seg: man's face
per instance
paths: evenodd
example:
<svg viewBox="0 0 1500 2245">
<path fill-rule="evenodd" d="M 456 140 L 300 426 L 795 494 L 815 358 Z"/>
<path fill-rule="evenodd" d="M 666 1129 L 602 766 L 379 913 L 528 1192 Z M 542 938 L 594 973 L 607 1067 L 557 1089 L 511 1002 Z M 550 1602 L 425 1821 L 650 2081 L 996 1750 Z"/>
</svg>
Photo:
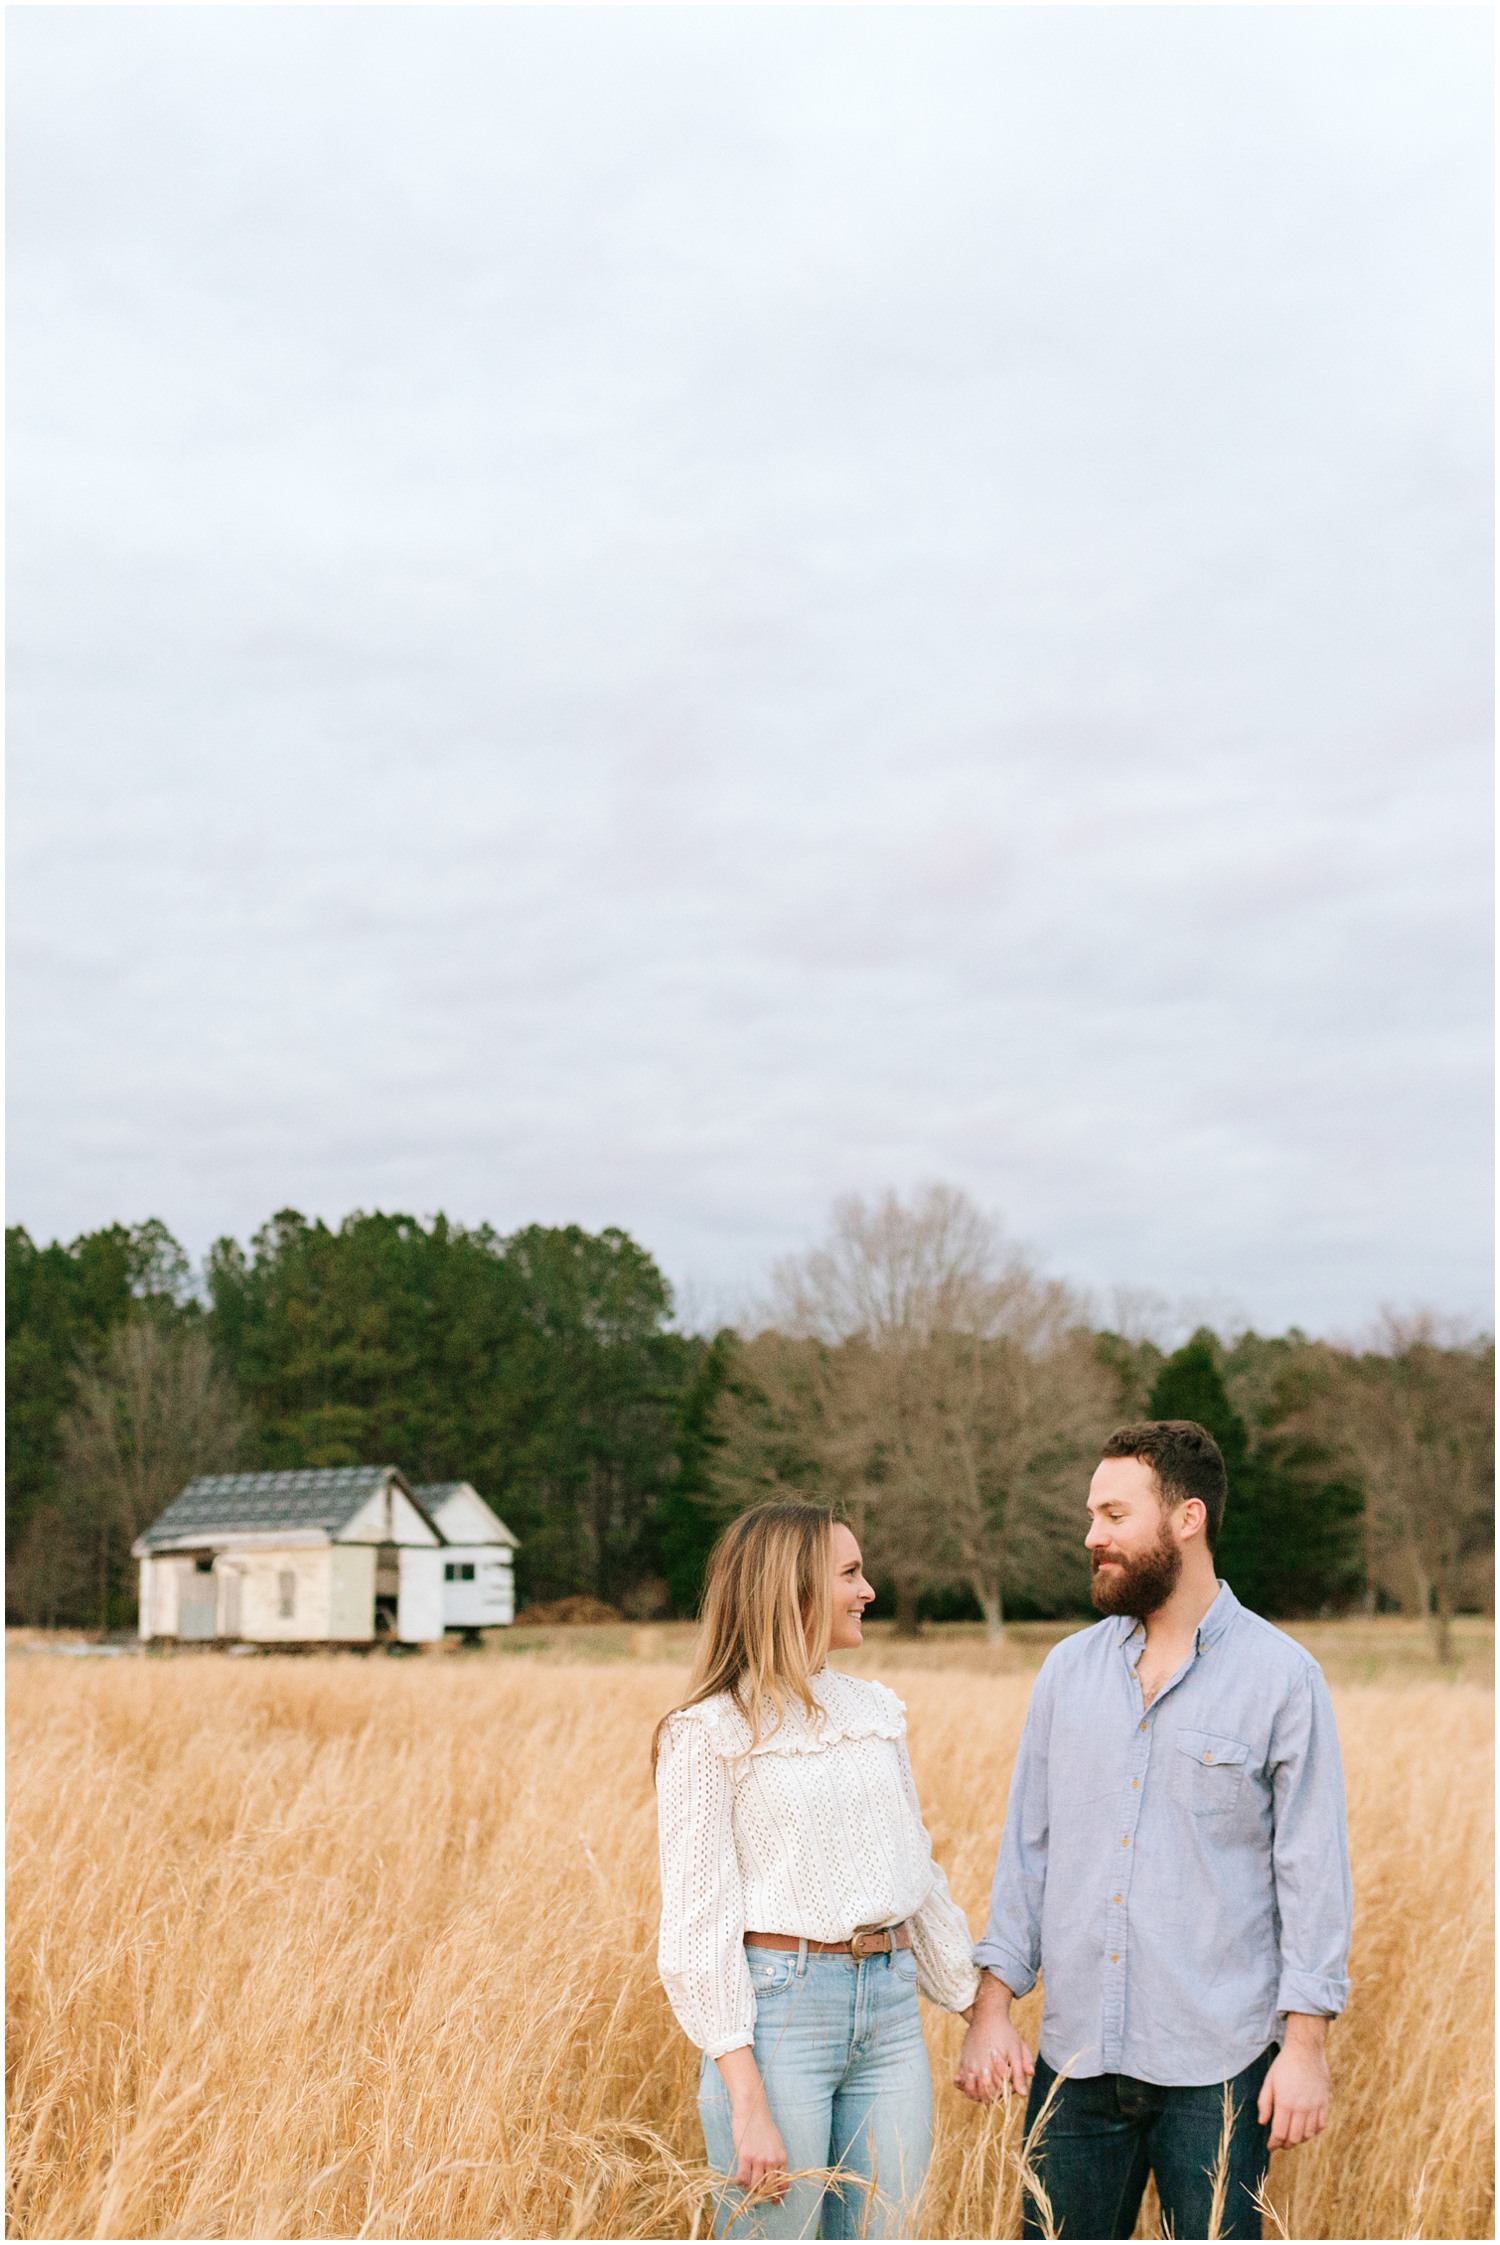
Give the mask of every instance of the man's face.
<svg viewBox="0 0 1500 2245">
<path fill-rule="evenodd" d="M 1173 1514 L 1162 1503 L 1154 1470 L 1137 1458 L 1103 1460 L 1093 1476 L 1088 1503 L 1091 1523 L 1086 1540 L 1092 1567 L 1091 1599 L 1100 1612 L 1145 1618 L 1163 1605 L 1176 1586 L 1183 1560 L 1173 1528 Z"/>
</svg>

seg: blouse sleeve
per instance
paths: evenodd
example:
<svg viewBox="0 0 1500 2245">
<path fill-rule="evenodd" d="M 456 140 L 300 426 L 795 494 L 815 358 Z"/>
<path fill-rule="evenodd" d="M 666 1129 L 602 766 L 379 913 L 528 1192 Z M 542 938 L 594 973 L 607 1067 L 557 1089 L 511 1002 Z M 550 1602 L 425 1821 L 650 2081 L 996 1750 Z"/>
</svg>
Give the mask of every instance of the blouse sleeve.
<svg viewBox="0 0 1500 2245">
<path fill-rule="evenodd" d="M 658 1951 L 659 1972 L 675 2015 L 687 2036 L 712 2059 L 754 2043 L 755 2002 L 744 1949 L 745 1920 L 740 1870 L 733 1835 L 733 1787 L 726 1764 L 699 1721 L 689 1716 L 670 1723 L 663 1737 L 657 1768 L 662 1913 Z"/>
<path fill-rule="evenodd" d="M 951 1894 L 943 1870 L 934 1860 L 932 1883 L 925 1898 L 909 1920 L 919 1985 L 930 2000 L 951 2011 L 964 2011 L 974 2002 L 980 1977 L 972 1959 L 972 1939 L 965 1915 Z M 899 1743 L 902 1783 L 911 1814 L 926 1836 L 905 1737 Z"/>
</svg>

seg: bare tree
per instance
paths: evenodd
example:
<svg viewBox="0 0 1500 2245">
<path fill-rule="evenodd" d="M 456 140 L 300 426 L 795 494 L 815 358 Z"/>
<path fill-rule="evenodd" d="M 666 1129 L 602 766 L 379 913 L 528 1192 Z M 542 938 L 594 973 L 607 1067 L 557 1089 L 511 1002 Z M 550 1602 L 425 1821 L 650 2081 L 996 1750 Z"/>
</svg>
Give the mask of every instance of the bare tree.
<svg viewBox="0 0 1500 2245">
<path fill-rule="evenodd" d="M 872 1205 L 853 1195 L 835 1201 L 828 1240 L 801 1256 L 782 1259 L 775 1268 L 770 1322 L 784 1332 L 836 1342 L 858 1336 L 876 1348 L 902 1347 L 924 1340 L 934 1331 L 973 1326 L 1005 1273 L 1021 1268 L 1018 1258 L 1005 1255 L 999 1225 L 956 1188 L 932 1184 L 919 1192 L 908 1207 L 891 1190 Z"/>
<path fill-rule="evenodd" d="M 33 1626 L 49 1629 L 77 1620 L 93 1605 L 89 1537 L 79 1534 L 79 1519 L 56 1503 L 44 1503 L 34 1510 L 19 1547 L 6 1569 L 7 1604 Z"/>
<path fill-rule="evenodd" d="M 1099 1361 L 1091 1333 L 1081 1327 L 1063 1290 L 1038 1282 L 1007 1307 L 1006 1329 L 992 1336 L 959 1333 L 934 1337 L 927 1350 L 934 1407 L 927 1451 L 931 1478 L 943 1488 L 949 1564 L 974 1591 L 992 1639 L 1002 1635 L 1005 1595 L 1023 1592 L 1044 1602 L 1088 1588 L 1083 1542 L 1086 1483 L 1115 1414 L 1115 1383 Z"/>
<path fill-rule="evenodd" d="M 872 1205 L 851 1197 L 837 1203 L 826 1242 L 777 1268 L 769 1314 L 775 1326 L 748 1345 L 746 1387 L 724 1416 L 728 1472 L 742 1497 L 800 1488 L 839 1503 L 864 1543 L 869 1567 L 896 1583 L 898 1629 L 915 1631 L 918 1594 L 925 1585 L 961 1581 L 973 1588 L 992 1635 L 1001 1634 L 1007 1590 L 1056 1598 L 1082 1579 L 1080 1474 L 1114 1414 L 1115 1384 L 1098 1360 L 1078 1300 L 1005 1247 L 999 1225 L 953 1188 L 933 1186 L 905 1205 L 891 1192 Z"/>
<path fill-rule="evenodd" d="M 195 1327 L 173 1327 L 156 1315 L 140 1312 L 112 1333 L 102 1363 L 82 1367 L 75 1379 L 75 1400 L 62 1422 L 61 1498 L 58 1526 L 91 1579 L 100 1626 L 108 1625 L 111 1589 L 121 1580 L 132 1541 L 195 1474 L 233 1468 L 243 1452 L 248 1427 L 230 1382 L 214 1362 L 206 1333 Z"/>
<path fill-rule="evenodd" d="M 1494 1424 L 1494 1342 L 1459 1343 L 1428 1316 L 1402 1320 L 1387 1314 L 1375 1350 L 1357 1356 L 1322 1348 L 1313 1399 L 1301 1422 L 1356 1474 L 1364 1489 L 1369 1570 L 1405 1582 L 1409 1603 L 1428 1620 L 1436 1657 L 1451 1660 L 1451 1623 L 1465 1561 L 1491 1538 L 1493 1526 Z"/>
<path fill-rule="evenodd" d="M 714 1472 L 732 1509 L 773 1498 L 802 1498 L 832 1505 L 851 1524 L 863 1547 L 867 1571 L 894 1581 L 900 1628 L 915 1634 L 917 1601 L 924 1584 L 945 1578 L 935 1556 L 945 1523 L 930 1480 L 912 1468 L 921 1446 L 912 1439 L 913 1420 L 923 1407 L 920 1379 L 912 1378 L 915 1352 L 879 1353 L 859 1334 L 835 1342 L 767 1329 L 741 1345 L 734 1377 L 720 1401 L 717 1423 L 723 1446 Z"/>
</svg>

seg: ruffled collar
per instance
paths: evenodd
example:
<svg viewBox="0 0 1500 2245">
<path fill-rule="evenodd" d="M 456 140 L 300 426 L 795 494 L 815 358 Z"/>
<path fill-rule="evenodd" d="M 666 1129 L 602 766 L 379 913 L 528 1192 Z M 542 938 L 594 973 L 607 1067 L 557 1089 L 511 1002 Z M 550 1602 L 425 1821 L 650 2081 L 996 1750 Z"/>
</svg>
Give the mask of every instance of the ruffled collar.
<svg viewBox="0 0 1500 2245">
<path fill-rule="evenodd" d="M 776 1754 L 808 1754 L 821 1752 L 842 1741 L 872 1737 L 899 1740 L 905 1733 L 905 1705 L 891 1689 L 873 1680 L 852 1677 L 826 1667 L 812 1680 L 812 1692 L 820 1714 L 811 1718 L 796 1701 L 790 1701 L 779 1723 L 773 1701 L 763 1705 L 761 1737 L 752 1744 L 750 1723 L 727 1692 L 680 1711 L 680 1715 L 702 1724 L 716 1750 L 727 1758 Z"/>
</svg>

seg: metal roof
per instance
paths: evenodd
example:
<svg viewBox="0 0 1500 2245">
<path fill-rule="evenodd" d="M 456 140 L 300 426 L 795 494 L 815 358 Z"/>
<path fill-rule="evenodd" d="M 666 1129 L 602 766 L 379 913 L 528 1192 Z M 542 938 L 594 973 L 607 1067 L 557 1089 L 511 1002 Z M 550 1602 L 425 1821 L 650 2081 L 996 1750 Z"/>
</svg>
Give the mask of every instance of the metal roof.
<svg viewBox="0 0 1500 2245">
<path fill-rule="evenodd" d="M 286 1528 L 334 1533 L 391 1479 L 409 1491 L 405 1476 L 393 1466 L 361 1466 L 199 1477 L 188 1485 L 138 1540 L 146 1549 L 199 1533 L 207 1535 Z"/>
</svg>

